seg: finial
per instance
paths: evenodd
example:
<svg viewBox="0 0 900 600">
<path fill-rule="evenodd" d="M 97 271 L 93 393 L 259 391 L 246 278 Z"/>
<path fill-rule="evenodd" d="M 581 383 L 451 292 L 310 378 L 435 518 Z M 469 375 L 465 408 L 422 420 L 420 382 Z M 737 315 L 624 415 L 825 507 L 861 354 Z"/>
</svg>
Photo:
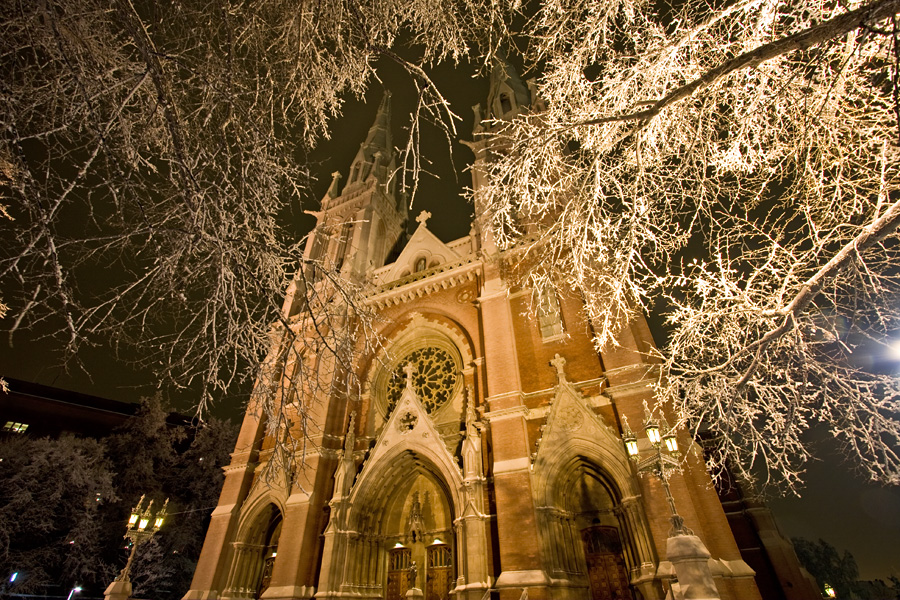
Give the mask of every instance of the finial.
<svg viewBox="0 0 900 600">
<path fill-rule="evenodd" d="M 549 363 L 556 368 L 558 377 L 560 383 L 567 381 L 566 374 L 564 368 L 567 362 L 564 357 L 560 356 L 557 352 L 554 357 Z"/>
<path fill-rule="evenodd" d="M 471 434 L 475 426 L 475 422 L 477 419 L 475 411 L 475 402 L 474 391 L 471 385 L 467 387 L 466 423 L 467 433 Z"/>
<path fill-rule="evenodd" d="M 412 388 L 413 378 L 416 370 L 415 366 L 411 363 L 407 363 L 403 368 L 403 369 L 407 376 L 406 385 L 407 388 L 410 389 Z"/>
<path fill-rule="evenodd" d="M 351 454 L 355 446 L 355 426 L 356 412 L 352 411 L 350 416 L 348 428 L 344 442 L 344 455 L 347 456 Z"/>
<path fill-rule="evenodd" d="M 416 218 L 417 222 L 426 227 L 427 220 L 433 215 L 429 211 L 423 210 Z"/>
</svg>

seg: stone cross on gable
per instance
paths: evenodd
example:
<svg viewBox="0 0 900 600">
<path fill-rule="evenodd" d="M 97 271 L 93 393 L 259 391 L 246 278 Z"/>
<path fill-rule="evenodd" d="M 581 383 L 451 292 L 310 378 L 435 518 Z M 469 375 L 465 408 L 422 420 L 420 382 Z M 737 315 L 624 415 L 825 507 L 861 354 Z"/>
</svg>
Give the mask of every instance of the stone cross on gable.
<svg viewBox="0 0 900 600">
<path fill-rule="evenodd" d="M 416 370 L 415 366 L 411 363 L 407 363 L 403 368 L 403 369 L 406 374 L 407 379 L 406 380 L 406 388 L 412 388 L 413 378 Z"/>
<path fill-rule="evenodd" d="M 567 362 L 564 357 L 560 356 L 557 352 L 554 357 L 549 363 L 556 368 L 558 376 L 560 382 L 564 382 L 567 381 L 566 374 L 564 368 Z"/>
<path fill-rule="evenodd" d="M 426 227 L 427 220 L 433 215 L 428 211 L 423 210 L 416 218 L 417 222 Z"/>
<path fill-rule="evenodd" d="M 339 182 L 342 176 L 339 171 L 332 172 L 332 181 L 329 187 L 328 195 L 333 198 L 339 196 Z"/>
</svg>

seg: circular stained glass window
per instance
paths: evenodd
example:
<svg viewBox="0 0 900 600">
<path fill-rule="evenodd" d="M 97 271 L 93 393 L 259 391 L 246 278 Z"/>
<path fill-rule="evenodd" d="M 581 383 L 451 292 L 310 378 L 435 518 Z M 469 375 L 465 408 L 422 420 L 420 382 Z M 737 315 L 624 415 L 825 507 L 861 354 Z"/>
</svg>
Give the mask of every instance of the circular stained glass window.
<svg viewBox="0 0 900 600">
<path fill-rule="evenodd" d="M 405 366 L 410 363 L 415 367 L 412 378 L 416 394 L 429 414 L 443 406 L 451 397 L 459 378 L 459 374 L 456 362 L 448 351 L 434 346 L 429 346 L 412 351 L 398 362 L 388 382 L 387 391 L 388 415 L 392 412 L 400 398 L 406 384 Z"/>
</svg>

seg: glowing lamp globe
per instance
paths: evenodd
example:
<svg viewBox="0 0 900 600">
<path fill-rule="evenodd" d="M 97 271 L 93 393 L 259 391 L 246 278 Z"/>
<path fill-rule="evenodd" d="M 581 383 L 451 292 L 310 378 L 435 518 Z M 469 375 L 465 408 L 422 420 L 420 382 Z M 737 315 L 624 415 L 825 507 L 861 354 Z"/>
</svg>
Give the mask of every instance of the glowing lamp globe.
<svg viewBox="0 0 900 600">
<path fill-rule="evenodd" d="M 657 445 L 660 443 L 661 439 L 660 430 L 658 425 L 652 420 L 648 420 L 645 426 L 645 432 L 648 438 L 652 444 Z"/>
</svg>

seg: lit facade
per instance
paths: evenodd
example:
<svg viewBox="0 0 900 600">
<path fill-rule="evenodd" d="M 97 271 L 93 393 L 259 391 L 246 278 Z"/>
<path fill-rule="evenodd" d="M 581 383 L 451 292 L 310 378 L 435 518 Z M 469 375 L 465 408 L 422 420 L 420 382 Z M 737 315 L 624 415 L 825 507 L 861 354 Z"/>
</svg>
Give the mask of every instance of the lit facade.
<svg viewBox="0 0 900 600">
<path fill-rule="evenodd" d="M 304 467 L 288 477 L 262 476 L 276 452 L 257 404 L 249 407 L 187 599 L 260 598 L 275 600 L 322 598 L 404 598 L 411 585 L 411 563 L 416 562 L 416 586 L 430 599 L 663 598 L 675 571 L 665 558 L 670 510 L 658 479 L 639 476 L 622 443 L 623 417 L 639 431 L 645 401 L 652 402 L 656 367 L 648 358 L 653 342 L 646 323 L 639 319 L 621 332 L 618 346 L 598 354 L 593 347 L 590 324 L 582 317 L 578 294 L 541 297 L 532 312 L 532 291 L 510 286 L 504 279 L 497 250 L 476 220 L 469 236 L 445 243 L 428 230 L 426 213 L 398 255 L 394 251 L 407 222 L 406 205 L 393 190 L 388 175 L 396 165 L 389 127 L 391 99 L 387 96 L 351 168 L 344 187 L 336 176 L 317 216 L 319 224 L 307 243 L 306 258 L 329 260 L 344 276 L 373 285 L 367 301 L 378 311 L 384 350 L 355 364 L 360 392 L 348 396 L 321 392 L 307 401 L 310 422 Z M 752 570 L 743 562 L 720 502 L 704 468 L 702 453 L 685 438 L 684 470 L 669 481 L 678 511 L 711 552 L 710 566 L 722 599 L 759 599 Z M 531 105 L 531 92 L 508 69 L 496 69 L 483 117 L 506 116 Z M 470 144 L 476 156 L 473 187 L 484 182 L 478 165 L 488 157 L 489 134 Z M 298 312 L 296 283 L 288 292 L 283 315 L 292 325 Z M 649 441 L 639 432 L 639 448 L 648 453 Z M 268 388 L 263 373 L 258 389 Z"/>
</svg>

